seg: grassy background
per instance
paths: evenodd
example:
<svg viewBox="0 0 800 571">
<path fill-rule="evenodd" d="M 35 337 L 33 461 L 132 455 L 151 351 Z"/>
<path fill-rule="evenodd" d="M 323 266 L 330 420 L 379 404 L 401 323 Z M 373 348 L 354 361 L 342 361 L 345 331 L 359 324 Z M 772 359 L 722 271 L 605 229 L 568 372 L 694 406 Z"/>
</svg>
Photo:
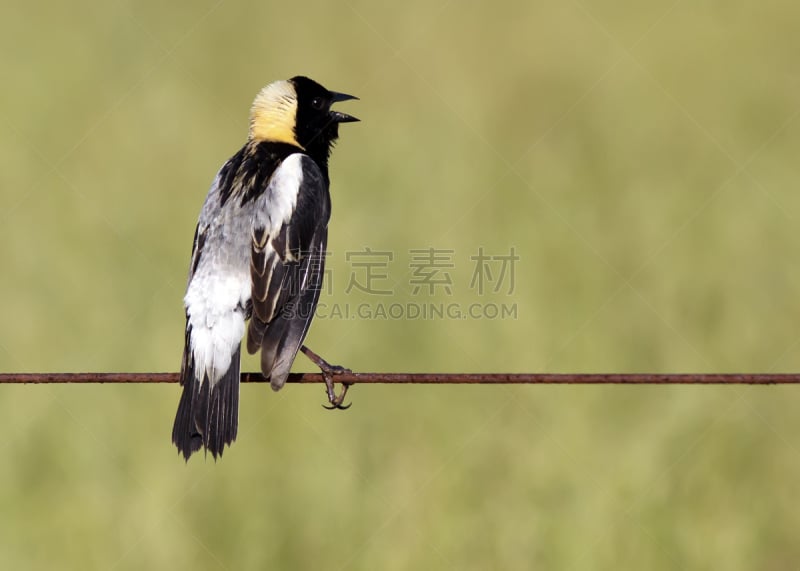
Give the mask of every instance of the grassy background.
<svg viewBox="0 0 800 571">
<path fill-rule="evenodd" d="M 183 344 L 182 298 L 195 219 L 215 170 L 244 142 L 249 104 L 263 83 L 301 73 L 362 99 L 345 107 L 364 122 L 345 126 L 332 163 L 334 207 L 329 303 L 516 303 L 518 319 L 318 319 L 308 343 L 331 360 L 362 371 L 743 372 L 800 370 L 799 192 L 800 76 L 797 65 L 797 2 L 517 2 L 287 3 L 228 0 L 188 3 L 22 3 L 6 9 L 0 28 L 3 81 L 0 120 L 0 371 L 175 371 Z M 263 386 L 243 386 L 239 440 L 218 463 L 198 456 L 185 466 L 168 440 L 179 391 L 177 386 L 0 386 L 0 568 L 7 569 L 724 569 L 789 569 L 800 560 L 798 494 L 800 471 L 800 391 L 790 387 L 355 387 L 347 414 L 324 412 L 322 387 L 291 386 L 276 395 Z M 453 249 L 453 294 L 412 295 L 409 249 Z M 393 251 L 388 298 L 345 291 L 352 272 L 344 253 L 365 248 Z M 468 287 L 477 248 L 492 254 L 519 253 L 514 292 L 480 295 Z"/>
</svg>

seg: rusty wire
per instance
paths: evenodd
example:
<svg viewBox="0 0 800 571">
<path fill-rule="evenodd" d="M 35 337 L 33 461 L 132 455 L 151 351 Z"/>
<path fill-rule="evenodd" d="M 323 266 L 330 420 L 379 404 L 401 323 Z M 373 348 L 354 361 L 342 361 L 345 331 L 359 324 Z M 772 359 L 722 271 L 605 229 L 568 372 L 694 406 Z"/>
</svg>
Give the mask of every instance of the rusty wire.
<svg viewBox="0 0 800 571">
<path fill-rule="evenodd" d="M 336 375 L 333 381 L 348 384 L 614 384 L 629 385 L 742 384 L 759 385 L 800 383 L 800 373 L 782 374 L 758 373 L 704 374 L 658 374 L 646 373 L 636 374 L 528 373 L 489 374 L 473 373 L 349 373 Z M 178 383 L 179 373 L 0 373 L 0 384 L 87 383 Z M 287 383 L 321 383 L 325 380 L 320 373 L 291 373 Z M 256 383 L 267 381 L 260 373 L 242 373 L 241 382 Z"/>
</svg>

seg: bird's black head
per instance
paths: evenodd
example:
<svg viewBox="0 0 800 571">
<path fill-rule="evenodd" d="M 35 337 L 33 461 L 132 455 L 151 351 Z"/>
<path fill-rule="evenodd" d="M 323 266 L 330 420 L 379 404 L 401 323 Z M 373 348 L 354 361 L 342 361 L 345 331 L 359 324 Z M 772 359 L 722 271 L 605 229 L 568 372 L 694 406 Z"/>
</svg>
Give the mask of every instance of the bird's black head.
<svg viewBox="0 0 800 571">
<path fill-rule="evenodd" d="M 294 130 L 297 142 L 312 156 L 323 154 L 327 160 L 333 142 L 338 138 L 338 127 L 340 123 L 359 121 L 358 119 L 347 114 L 330 109 L 333 103 L 357 98 L 353 96 L 328 90 L 314 81 L 304 76 L 296 76 L 289 81 L 294 85 L 297 96 L 297 107 Z"/>
<path fill-rule="evenodd" d="M 285 143 L 300 147 L 313 158 L 321 163 L 326 163 L 333 143 L 338 137 L 338 127 L 339 123 L 359 121 L 355 117 L 330 109 L 333 103 L 357 98 L 353 96 L 330 91 L 305 76 L 297 76 L 289 80 L 278 81 L 268 85 L 258 94 L 251 109 L 250 126 L 250 139 L 257 141 L 276 142 Z"/>
</svg>

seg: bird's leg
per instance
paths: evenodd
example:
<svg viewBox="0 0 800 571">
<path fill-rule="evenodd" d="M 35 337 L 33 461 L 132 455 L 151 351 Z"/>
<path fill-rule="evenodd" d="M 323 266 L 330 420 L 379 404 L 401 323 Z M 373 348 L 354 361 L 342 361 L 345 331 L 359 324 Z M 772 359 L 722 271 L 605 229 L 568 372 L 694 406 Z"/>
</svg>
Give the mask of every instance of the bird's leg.
<svg viewBox="0 0 800 571">
<path fill-rule="evenodd" d="M 334 375 L 351 373 L 351 369 L 336 365 L 331 365 L 325 360 L 306 346 L 302 345 L 300 349 L 311 361 L 319 367 L 323 376 L 326 386 L 327 397 L 331 405 L 323 407 L 331 410 L 336 409 L 345 410 L 352 405 L 342 405 L 350 383 L 342 382 L 343 389 L 339 395 L 336 395 L 334 388 L 333 379 Z"/>
</svg>

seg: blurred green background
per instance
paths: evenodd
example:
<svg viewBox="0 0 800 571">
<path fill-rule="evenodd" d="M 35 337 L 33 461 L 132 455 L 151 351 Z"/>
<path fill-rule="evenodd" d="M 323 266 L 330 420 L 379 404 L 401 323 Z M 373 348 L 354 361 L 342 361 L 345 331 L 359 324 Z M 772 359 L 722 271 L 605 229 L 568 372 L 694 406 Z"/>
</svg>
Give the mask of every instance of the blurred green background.
<svg viewBox="0 0 800 571">
<path fill-rule="evenodd" d="M 362 99 L 340 107 L 364 122 L 345 126 L 332 162 L 333 200 L 328 304 L 511 304 L 517 319 L 317 319 L 308 344 L 332 361 L 360 371 L 512 372 L 784 372 L 800 371 L 800 195 L 797 191 L 800 139 L 797 2 L 521 2 L 285 3 L 227 0 L 177 3 L 24 3 L 6 7 L 0 29 L 3 87 L 0 91 L 0 299 L 0 371 L 177 371 L 183 343 L 182 297 L 196 217 L 215 171 L 245 140 L 249 104 L 264 83 L 302 73 Z M 178 386 L 0 386 L 0 569 L 787 569 L 800 561 L 798 493 L 800 478 L 800 390 L 792 387 L 354 387 L 348 413 L 325 412 L 323 387 L 290 385 L 279 394 L 257 385 L 243 386 L 239 439 L 218 463 L 198 455 L 185 465 L 168 438 L 179 394 Z M 512 292 L 470 289 L 473 260 L 481 246 L 488 255 L 518 254 Z M 411 249 L 450 250 L 451 291 L 414 292 Z M 394 253 L 380 296 L 346 289 L 356 269 L 345 254 L 367 248 Z M 315 370 L 302 356 L 295 370 Z"/>
</svg>

